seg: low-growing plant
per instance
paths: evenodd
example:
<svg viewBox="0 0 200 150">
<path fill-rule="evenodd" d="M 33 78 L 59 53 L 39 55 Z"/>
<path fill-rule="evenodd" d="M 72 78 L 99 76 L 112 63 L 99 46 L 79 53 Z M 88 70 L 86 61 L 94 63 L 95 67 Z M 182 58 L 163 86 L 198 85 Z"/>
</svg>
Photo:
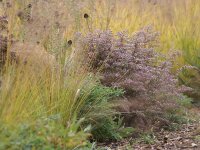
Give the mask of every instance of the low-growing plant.
<svg viewBox="0 0 200 150">
<path fill-rule="evenodd" d="M 47 149 L 51 150 L 56 149 L 67 149 L 65 150 L 74 149 L 78 149 L 85 146 L 87 143 L 87 139 L 90 135 L 87 129 L 80 130 L 80 124 L 82 123 L 83 119 L 81 119 L 77 122 L 76 118 L 67 128 L 62 124 L 59 115 L 56 116 L 52 116 L 48 118 L 43 118 L 34 122 L 26 122 L 18 124 L 8 124 L 4 122 L 1 122 L 0 127 L 0 150 L 11 149 L 28 149 L 26 150 L 36 149 L 40 150 Z"/>
<path fill-rule="evenodd" d="M 169 114 L 166 114 L 166 118 L 168 118 L 168 121 L 169 119 L 172 123 L 183 124 L 187 123 L 188 121 L 187 117 L 180 114 L 171 113 L 167 113 Z"/>
<path fill-rule="evenodd" d="M 178 99 L 178 103 L 182 106 L 186 108 L 191 108 L 192 106 L 193 99 L 187 96 L 183 96 L 183 98 L 179 100 Z"/>
<path fill-rule="evenodd" d="M 169 120 L 170 124 L 168 126 L 162 127 L 165 129 L 171 131 L 179 130 L 183 124 L 189 123 L 188 122 L 189 120 L 188 119 L 185 115 L 184 117 L 184 114 L 172 113 L 167 113 L 165 116 L 166 119 Z"/>
<path fill-rule="evenodd" d="M 191 101 L 190 101 L 191 99 L 184 96 L 182 100 L 181 98 L 178 102 L 180 106 L 179 108 L 171 110 L 163 114 L 163 118 L 168 121 L 168 124 L 162 127 L 164 128 L 164 129 L 172 131 L 177 130 L 179 130 L 182 126 L 183 124 L 187 124 L 191 122 L 192 121 L 190 117 L 189 118 L 188 108 L 192 107 L 191 106 Z"/>
<path fill-rule="evenodd" d="M 155 142 L 155 135 L 154 137 L 153 133 L 144 133 L 140 135 L 140 140 L 146 144 L 154 144 Z"/>
<path fill-rule="evenodd" d="M 83 113 L 86 120 L 86 124 L 89 124 L 88 123 L 92 125 L 92 129 L 91 131 L 93 139 L 98 141 L 115 140 L 119 140 L 133 132 L 133 128 L 127 128 L 123 127 L 123 121 L 122 123 L 123 118 L 120 118 L 119 113 L 114 109 L 114 105 L 112 102 L 112 100 L 124 94 L 124 91 L 121 89 L 102 86 L 101 84 L 96 86 L 92 89 L 92 90 L 86 102 L 85 106 L 80 113 L 81 117 Z"/>
</svg>

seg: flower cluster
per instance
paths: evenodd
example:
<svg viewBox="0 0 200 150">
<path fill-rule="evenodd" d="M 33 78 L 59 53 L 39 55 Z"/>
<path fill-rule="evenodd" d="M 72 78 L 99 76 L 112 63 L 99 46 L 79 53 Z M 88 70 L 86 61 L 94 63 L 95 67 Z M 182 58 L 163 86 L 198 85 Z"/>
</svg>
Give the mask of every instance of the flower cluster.
<svg viewBox="0 0 200 150">
<path fill-rule="evenodd" d="M 178 80 L 172 75 L 170 71 L 172 64 L 169 60 L 168 62 L 165 57 L 158 53 L 153 49 L 158 42 L 158 36 L 159 34 L 155 32 L 149 26 L 130 36 L 125 32 L 121 32 L 115 35 L 110 31 L 97 31 L 89 34 L 81 38 L 82 47 L 83 46 L 86 48 L 88 61 L 91 66 L 92 70 L 98 70 L 102 76 L 101 81 L 104 85 L 109 86 L 122 88 L 126 91 L 126 95 L 134 97 L 140 97 L 147 100 L 156 100 L 154 101 L 162 100 L 162 101 L 170 99 L 170 100 L 179 98 L 182 94 L 180 93 L 186 89 L 178 85 Z"/>
</svg>

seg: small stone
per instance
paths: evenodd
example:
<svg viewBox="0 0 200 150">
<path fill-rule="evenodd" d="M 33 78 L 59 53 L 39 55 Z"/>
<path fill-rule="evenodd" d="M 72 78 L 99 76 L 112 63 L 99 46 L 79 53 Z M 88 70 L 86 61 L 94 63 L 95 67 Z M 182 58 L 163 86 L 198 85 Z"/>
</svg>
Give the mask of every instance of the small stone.
<svg viewBox="0 0 200 150">
<path fill-rule="evenodd" d="M 168 139 L 168 137 L 166 135 L 163 139 L 163 142 L 166 143 L 167 143 Z"/>
<path fill-rule="evenodd" d="M 198 144 L 193 143 L 191 144 L 193 148 L 198 146 L 196 145 Z"/>
</svg>

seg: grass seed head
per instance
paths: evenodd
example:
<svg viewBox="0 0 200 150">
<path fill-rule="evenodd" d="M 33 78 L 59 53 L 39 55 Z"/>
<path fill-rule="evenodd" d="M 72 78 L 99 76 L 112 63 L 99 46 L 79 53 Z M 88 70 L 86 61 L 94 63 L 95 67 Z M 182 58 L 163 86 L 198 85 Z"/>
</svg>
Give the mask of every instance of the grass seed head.
<svg viewBox="0 0 200 150">
<path fill-rule="evenodd" d="M 84 15 L 85 20 L 86 19 L 90 18 L 89 17 L 89 16 L 86 12 Z"/>
</svg>

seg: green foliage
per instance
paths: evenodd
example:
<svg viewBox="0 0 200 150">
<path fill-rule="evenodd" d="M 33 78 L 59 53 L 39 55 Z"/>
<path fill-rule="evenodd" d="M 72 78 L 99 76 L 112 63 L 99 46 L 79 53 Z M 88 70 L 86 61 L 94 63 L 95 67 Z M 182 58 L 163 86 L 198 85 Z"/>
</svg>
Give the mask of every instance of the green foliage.
<svg viewBox="0 0 200 150">
<path fill-rule="evenodd" d="M 95 122 L 100 119 L 112 116 L 116 114 L 116 112 L 113 108 L 113 104 L 111 103 L 111 99 L 120 96 L 122 96 L 124 92 L 122 91 L 124 90 L 114 88 L 106 87 L 99 84 L 99 85 L 94 86 L 90 93 L 87 96 L 87 99 L 83 102 L 85 102 L 84 106 L 80 112 L 78 116 L 81 118 L 83 117 L 87 119 L 86 120 Z M 84 90 L 83 88 L 83 92 L 80 94 L 86 95 L 85 92 L 89 92 Z M 84 116 L 81 115 L 85 114 L 84 115 Z"/>
<path fill-rule="evenodd" d="M 57 149 L 65 149 L 67 150 L 76 148 L 81 147 L 86 145 L 86 140 L 90 134 L 85 131 L 81 130 L 80 132 L 79 128 L 80 124 L 83 120 L 83 119 L 77 122 L 74 119 L 74 122 L 69 126 L 67 128 L 63 126 L 58 118 L 58 116 L 53 116 L 53 118 L 57 118 L 58 119 L 53 119 L 51 118 L 38 120 L 37 122 L 33 122 L 17 124 L 18 125 L 12 124 L 6 124 L 2 122 L 1 121 L 0 128 L 0 150 L 11 149 L 15 149 L 30 150 L 34 149 L 41 150 L 46 149 L 50 150 Z"/>
<path fill-rule="evenodd" d="M 200 98 L 199 100 L 200 94 L 200 69 L 196 67 L 183 67 L 180 73 L 179 74 L 179 81 L 183 84 L 192 88 L 193 90 L 189 92 L 186 93 L 188 96 L 193 98 L 193 102 L 198 104 L 199 102 L 200 104 Z"/>
<path fill-rule="evenodd" d="M 173 112 L 175 113 L 169 113 L 165 115 L 167 116 L 165 116 L 167 120 L 169 120 L 170 123 L 169 126 L 166 126 L 165 129 L 170 131 L 174 131 L 180 129 L 180 127 L 184 124 L 188 123 L 188 121 L 189 121 L 187 117 L 184 116 L 184 114 L 180 114 L 176 112 L 177 113 Z"/>
<path fill-rule="evenodd" d="M 200 135 L 196 135 L 198 136 L 195 136 L 195 140 L 200 141 Z"/>
<path fill-rule="evenodd" d="M 128 136 L 132 133 L 133 133 L 134 129 L 130 127 L 124 127 L 122 123 L 122 119 L 120 117 L 118 122 L 113 118 L 109 117 L 111 118 L 107 118 L 103 119 L 96 124 L 95 128 L 93 128 L 92 133 L 94 137 L 97 141 L 101 141 L 116 140 L 120 140 Z"/>
<path fill-rule="evenodd" d="M 187 123 L 188 119 L 187 121 L 187 118 L 182 115 L 178 114 L 170 113 L 166 115 L 168 116 L 167 117 L 169 120 L 170 121 L 173 123 L 182 124 Z"/>
<path fill-rule="evenodd" d="M 94 139 L 99 141 L 112 140 L 118 140 L 130 134 L 133 130 L 132 128 L 124 128 L 122 125 L 122 118 L 116 117 L 117 113 L 113 108 L 114 105 L 111 103 L 112 99 L 123 95 L 124 91 L 121 89 L 114 88 L 102 86 L 103 85 L 98 85 L 93 88 L 93 89 L 87 99 L 85 107 L 80 114 L 86 114 L 83 116 L 87 119 L 85 124 L 89 124 L 88 123 L 92 124 L 92 129 L 91 133 L 92 133 Z M 91 112 L 87 111 L 89 110 L 94 110 Z"/>
<path fill-rule="evenodd" d="M 183 98 L 179 100 L 178 101 L 179 104 L 184 107 L 189 108 L 192 106 L 192 102 L 193 102 L 192 98 L 191 98 L 187 96 L 183 96 Z"/>
<path fill-rule="evenodd" d="M 177 31 L 177 42 L 178 48 L 180 48 L 183 52 L 183 56 L 186 62 L 187 63 L 193 66 L 200 68 L 200 41 L 198 39 L 200 38 L 199 35 L 200 32 L 199 27 L 195 26 L 196 27 L 190 27 L 192 26 L 185 28 L 185 31 L 179 31 L 179 34 Z"/>
<path fill-rule="evenodd" d="M 142 134 L 140 138 L 142 139 L 140 140 L 147 144 L 153 144 L 155 141 L 155 136 L 151 133 L 145 133 L 143 134 Z"/>
<path fill-rule="evenodd" d="M 103 86 L 101 85 L 97 85 L 92 91 L 89 97 L 88 98 L 90 102 L 93 102 L 98 100 L 99 102 L 99 100 L 103 101 L 107 101 L 111 99 L 112 98 L 118 97 L 123 95 L 124 93 L 124 91 L 122 89 L 109 87 Z"/>
</svg>

